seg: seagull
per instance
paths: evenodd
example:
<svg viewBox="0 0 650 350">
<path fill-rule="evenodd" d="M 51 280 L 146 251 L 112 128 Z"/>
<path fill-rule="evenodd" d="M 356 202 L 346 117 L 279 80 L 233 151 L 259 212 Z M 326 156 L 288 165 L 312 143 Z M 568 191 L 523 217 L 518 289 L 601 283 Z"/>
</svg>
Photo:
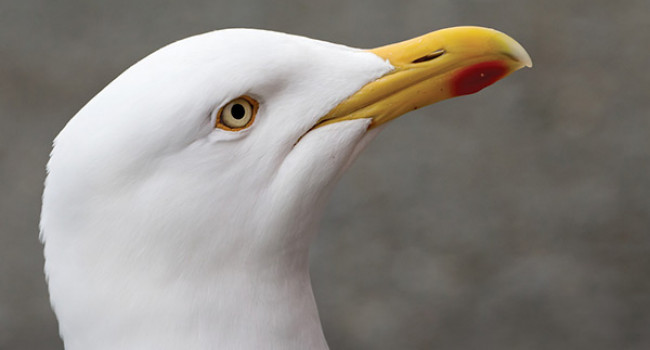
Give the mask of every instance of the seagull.
<svg viewBox="0 0 650 350">
<path fill-rule="evenodd" d="M 308 252 L 331 191 L 347 167 L 388 122 L 409 111 L 455 96 L 474 93 L 532 62 L 525 49 L 512 38 L 496 30 L 477 27 L 453 27 L 368 51 L 277 32 L 248 29 L 224 29 L 191 37 L 163 47 L 127 69 L 84 106 L 56 137 L 47 168 L 40 225 L 51 304 L 58 320 L 60 334 L 67 350 L 136 349 L 328 349 L 309 278 Z"/>
</svg>

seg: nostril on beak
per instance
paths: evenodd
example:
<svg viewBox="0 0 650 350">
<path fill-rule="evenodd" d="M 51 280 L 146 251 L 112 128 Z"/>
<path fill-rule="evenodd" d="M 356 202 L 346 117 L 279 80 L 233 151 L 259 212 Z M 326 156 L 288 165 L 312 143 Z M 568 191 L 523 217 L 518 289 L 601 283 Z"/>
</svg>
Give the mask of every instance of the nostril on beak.
<svg viewBox="0 0 650 350">
<path fill-rule="evenodd" d="M 430 61 L 437 58 L 441 56 L 445 53 L 445 49 L 440 49 L 433 52 L 419 58 L 411 62 L 414 63 L 420 63 Z"/>
</svg>

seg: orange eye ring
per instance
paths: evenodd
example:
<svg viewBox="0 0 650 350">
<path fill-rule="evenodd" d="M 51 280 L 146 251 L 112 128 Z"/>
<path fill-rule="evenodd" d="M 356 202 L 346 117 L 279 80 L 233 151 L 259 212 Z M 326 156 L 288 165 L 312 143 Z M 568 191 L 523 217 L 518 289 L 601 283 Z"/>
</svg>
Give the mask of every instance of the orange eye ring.
<svg viewBox="0 0 650 350">
<path fill-rule="evenodd" d="M 228 131 L 237 131 L 245 129 L 249 127 L 253 124 L 259 105 L 257 101 L 249 96 L 244 95 L 229 102 L 218 111 L 216 118 L 215 127 Z"/>
</svg>

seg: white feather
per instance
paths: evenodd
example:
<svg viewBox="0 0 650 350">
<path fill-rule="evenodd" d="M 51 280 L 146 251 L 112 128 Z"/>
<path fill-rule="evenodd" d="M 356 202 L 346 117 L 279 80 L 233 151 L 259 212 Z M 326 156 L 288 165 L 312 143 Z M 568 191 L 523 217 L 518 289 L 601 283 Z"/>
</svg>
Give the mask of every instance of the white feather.
<svg viewBox="0 0 650 350">
<path fill-rule="evenodd" d="M 388 63 L 368 52 L 295 36 L 256 30 L 234 29 L 208 33 L 179 41 L 152 54 L 125 71 L 78 112 L 56 138 L 48 168 L 41 223 L 50 293 L 66 349 L 327 349 L 311 289 L 307 257 L 308 249 L 326 200 L 340 174 L 375 133 L 366 133 L 369 121 L 363 119 L 332 124 L 307 133 L 317 120 L 350 94 L 393 69 Z M 233 133 L 213 128 L 216 110 L 241 94 L 257 98 L 261 105 L 253 127 Z"/>
</svg>

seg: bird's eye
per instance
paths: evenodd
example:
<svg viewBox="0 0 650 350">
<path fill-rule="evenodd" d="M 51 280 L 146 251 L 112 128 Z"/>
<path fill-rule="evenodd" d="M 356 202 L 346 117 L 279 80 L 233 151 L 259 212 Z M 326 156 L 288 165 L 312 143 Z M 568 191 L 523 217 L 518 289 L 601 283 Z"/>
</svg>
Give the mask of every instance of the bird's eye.
<svg viewBox="0 0 650 350">
<path fill-rule="evenodd" d="M 230 131 L 235 131 L 244 129 L 252 125 L 259 105 L 257 101 L 248 96 L 242 96 L 231 101 L 219 110 L 216 120 L 216 127 L 222 129 Z"/>
</svg>

